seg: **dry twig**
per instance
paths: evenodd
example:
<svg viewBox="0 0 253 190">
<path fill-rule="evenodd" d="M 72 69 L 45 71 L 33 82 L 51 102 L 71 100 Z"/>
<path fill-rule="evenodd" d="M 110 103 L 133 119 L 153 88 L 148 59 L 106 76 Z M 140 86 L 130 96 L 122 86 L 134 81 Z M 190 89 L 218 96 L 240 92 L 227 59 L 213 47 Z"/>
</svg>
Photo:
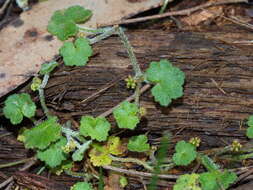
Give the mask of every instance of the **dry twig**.
<svg viewBox="0 0 253 190">
<path fill-rule="evenodd" d="M 213 6 L 228 4 L 242 3 L 246 3 L 249 1 L 247 0 L 222 0 L 218 1 L 212 1 L 190 8 L 178 11 L 174 11 L 168 12 L 161 14 L 149 16 L 147 16 L 139 18 L 130 19 L 122 20 L 114 22 L 107 24 L 102 24 L 99 26 L 106 26 L 117 25 L 134 23 L 148 21 L 148 20 L 159 19 L 171 16 L 177 16 L 190 15 L 190 14 L 199 10 L 207 8 Z"/>
<path fill-rule="evenodd" d="M 117 105 L 103 113 L 98 116 L 101 117 L 105 117 L 109 115 L 113 112 L 113 110 L 117 108 L 120 104 Z M 147 84 L 141 88 L 140 91 L 140 95 L 149 89 L 151 86 L 150 84 Z M 131 101 L 135 99 L 135 94 L 132 95 L 124 100 L 125 101 Z"/>
<path fill-rule="evenodd" d="M 19 169 L 19 171 L 25 171 L 27 170 L 36 163 L 36 159 L 34 158 L 30 158 L 26 160 L 29 160 L 29 162 L 25 164 L 22 168 Z M 10 177 L 0 184 L 0 189 L 1 189 L 6 186 L 7 186 L 7 188 L 12 186 L 11 184 L 9 187 L 9 183 L 10 184 L 13 182 L 14 178 L 12 175 L 11 177 Z"/>
<path fill-rule="evenodd" d="M 0 15 L 2 15 L 5 11 L 5 10 L 8 6 L 8 4 L 12 1 L 10 0 L 6 0 L 3 5 L 0 9 Z"/>
</svg>

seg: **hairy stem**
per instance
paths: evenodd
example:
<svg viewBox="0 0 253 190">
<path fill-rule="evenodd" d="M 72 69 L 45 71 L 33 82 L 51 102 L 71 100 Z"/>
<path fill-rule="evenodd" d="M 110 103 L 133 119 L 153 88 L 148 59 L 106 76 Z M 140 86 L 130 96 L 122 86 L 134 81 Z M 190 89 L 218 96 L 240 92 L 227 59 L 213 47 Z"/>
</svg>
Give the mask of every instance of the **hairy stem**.
<svg viewBox="0 0 253 190">
<path fill-rule="evenodd" d="M 100 41 L 109 37 L 115 33 L 116 28 L 114 27 L 108 27 L 103 33 L 93 38 L 89 39 L 88 39 L 90 43 L 90 44 L 94 44 Z"/>
<path fill-rule="evenodd" d="M 150 171 L 153 171 L 154 170 L 153 167 L 152 167 L 145 162 L 135 158 L 122 158 L 116 157 L 111 155 L 111 157 L 113 161 L 126 162 L 137 163 L 135 164 L 141 165 L 146 169 Z"/>
<path fill-rule="evenodd" d="M 140 94 L 141 84 L 143 80 L 143 75 L 134 53 L 133 48 L 130 43 L 127 36 L 125 34 L 122 28 L 120 27 L 118 27 L 117 30 L 119 36 L 123 44 L 126 49 L 135 73 L 135 78 L 137 82 L 136 88 L 135 91 L 135 103 L 138 107 L 139 105 L 139 100 Z"/>
<path fill-rule="evenodd" d="M 152 173 L 142 172 L 134 170 L 120 168 L 112 166 L 103 166 L 104 169 L 111 170 L 117 172 L 126 174 L 139 177 L 141 176 L 144 177 L 152 177 L 153 175 Z M 178 175 L 162 174 L 158 174 L 157 176 L 162 179 L 176 179 L 180 176 Z"/>
<path fill-rule="evenodd" d="M 220 158 L 223 159 L 235 161 L 240 161 L 248 159 L 253 157 L 253 153 L 247 153 L 249 154 L 234 155 L 225 155 Z"/>
<path fill-rule="evenodd" d="M 135 103 L 139 108 L 140 96 L 141 95 L 140 90 L 142 85 L 141 84 L 141 80 L 139 80 L 141 79 L 137 80 L 137 83 L 134 95 L 135 97 Z"/>
<path fill-rule="evenodd" d="M 138 79 L 139 78 L 143 75 L 140 68 L 135 55 L 133 49 L 133 48 L 130 43 L 122 28 L 118 26 L 117 31 L 120 38 L 123 43 L 124 46 L 127 50 L 128 56 L 129 54 L 130 61 L 133 67 L 135 73 L 135 77 Z"/>
<path fill-rule="evenodd" d="M 100 28 L 96 29 L 83 26 L 79 25 L 76 26 L 80 29 L 78 30 L 80 30 L 87 33 L 96 34 L 105 33 L 112 29 L 112 27 L 108 27 Z"/>
<path fill-rule="evenodd" d="M 83 178 L 87 181 L 88 181 L 94 177 L 98 179 L 99 177 L 95 175 L 87 173 L 81 172 L 76 172 L 69 170 L 64 170 L 64 172 L 68 175 L 72 176 L 73 177 Z"/>
<path fill-rule="evenodd" d="M 51 116 L 49 110 L 46 105 L 45 100 L 44 89 L 46 86 L 48 82 L 49 78 L 49 74 L 45 74 L 43 78 L 42 84 L 40 85 L 39 92 L 39 97 L 42 108 L 44 112 L 48 119 L 50 116 Z"/>
</svg>

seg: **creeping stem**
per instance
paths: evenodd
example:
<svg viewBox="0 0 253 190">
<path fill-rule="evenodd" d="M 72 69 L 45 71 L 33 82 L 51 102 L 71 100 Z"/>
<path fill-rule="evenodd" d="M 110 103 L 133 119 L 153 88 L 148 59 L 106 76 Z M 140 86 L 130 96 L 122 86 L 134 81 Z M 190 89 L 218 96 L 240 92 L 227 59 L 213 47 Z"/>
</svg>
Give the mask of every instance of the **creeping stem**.
<svg viewBox="0 0 253 190">
<path fill-rule="evenodd" d="M 153 167 L 152 167 L 145 162 L 141 160 L 134 158 L 121 158 L 110 155 L 113 161 L 124 162 L 128 162 L 135 163 L 139 165 L 141 165 L 146 169 L 150 171 L 153 171 L 154 170 Z"/>
<path fill-rule="evenodd" d="M 89 39 L 90 44 L 94 44 L 100 41 L 109 37 L 115 33 L 115 29 L 117 28 L 114 27 L 109 27 L 105 29 L 103 29 L 103 33 L 100 34 L 93 38 Z"/>
<path fill-rule="evenodd" d="M 134 53 L 133 48 L 130 43 L 122 28 L 120 27 L 118 27 L 117 30 L 117 32 L 124 46 L 127 50 L 128 56 L 129 54 L 130 61 L 133 67 L 135 74 L 135 78 L 137 82 L 137 83 L 135 91 L 135 103 L 138 107 L 139 106 L 139 102 L 140 92 L 141 84 L 143 80 L 143 74 L 137 61 L 136 57 Z"/>
<path fill-rule="evenodd" d="M 48 82 L 49 78 L 49 74 L 45 74 L 43 78 L 42 84 L 40 86 L 39 91 L 38 89 L 39 93 L 39 97 L 42 108 L 44 112 L 47 117 L 47 118 L 51 116 L 49 110 L 46 105 L 45 100 L 44 89 L 46 86 Z"/>
<path fill-rule="evenodd" d="M 130 43 L 127 36 L 125 34 L 122 28 L 120 27 L 118 27 L 117 30 L 119 36 L 124 45 L 124 46 L 127 50 L 128 56 L 129 54 L 130 61 L 133 67 L 135 73 L 135 77 L 138 78 L 142 76 L 142 73 L 138 63 L 136 57 L 134 53 L 133 48 Z"/>
<path fill-rule="evenodd" d="M 112 29 L 114 27 L 110 27 L 100 28 L 96 29 L 92 28 L 79 25 L 76 26 L 80 29 L 79 30 L 86 33 L 97 34 L 105 33 Z"/>
</svg>

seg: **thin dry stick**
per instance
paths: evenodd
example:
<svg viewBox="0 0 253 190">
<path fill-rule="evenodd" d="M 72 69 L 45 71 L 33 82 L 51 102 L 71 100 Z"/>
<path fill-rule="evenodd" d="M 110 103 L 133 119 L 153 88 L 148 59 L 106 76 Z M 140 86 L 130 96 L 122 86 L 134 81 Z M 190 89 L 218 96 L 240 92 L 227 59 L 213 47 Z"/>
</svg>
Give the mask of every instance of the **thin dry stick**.
<svg viewBox="0 0 253 190">
<path fill-rule="evenodd" d="M 25 171 L 35 164 L 36 162 L 36 158 L 32 157 L 31 159 L 30 157 L 30 162 L 26 164 L 21 168 L 20 167 L 19 171 Z M 1 189 L 11 183 L 12 183 L 14 178 L 13 177 L 12 175 L 11 177 L 10 177 L 0 184 L 0 189 Z"/>
<path fill-rule="evenodd" d="M 226 95 L 227 94 L 218 84 L 212 77 L 211 80 L 215 85 L 222 93 Z"/>
<path fill-rule="evenodd" d="M 136 176 L 140 177 L 138 176 L 147 177 L 152 177 L 154 174 L 146 172 L 142 172 L 138 171 L 125 169 L 119 168 L 112 166 L 103 166 L 104 169 L 115 171 L 121 173 L 127 174 L 132 176 Z M 178 175 L 172 175 L 162 174 L 158 174 L 157 176 L 162 179 L 177 179 L 178 177 Z"/>
<path fill-rule="evenodd" d="M 116 110 L 117 106 L 118 108 L 120 104 L 117 105 L 103 113 L 98 116 L 99 117 L 106 117 L 112 113 L 115 108 Z M 146 85 L 142 87 L 140 91 L 140 95 L 149 89 L 151 86 L 150 84 L 146 84 Z M 132 95 L 124 100 L 125 101 L 131 101 L 135 99 L 135 94 Z"/>
<path fill-rule="evenodd" d="M 13 185 L 14 185 L 14 184 L 13 180 L 5 189 L 6 190 L 11 190 Z"/>
<path fill-rule="evenodd" d="M 245 172 L 245 173 L 240 175 L 237 180 L 237 182 L 238 182 L 244 179 L 249 176 L 253 173 L 253 169 L 248 170 L 250 171 Z"/>
<path fill-rule="evenodd" d="M 13 181 L 13 177 L 9 177 L 9 178 L 0 184 L 0 189 L 1 189 L 9 184 Z"/>
<path fill-rule="evenodd" d="M 253 30 L 253 25 L 246 22 L 244 22 L 235 17 L 232 17 L 228 18 L 230 17 L 221 16 L 221 17 L 234 23 L 239 25 L 250 29 Z"/>
<path fill-rule="evenodd" d="M 113 81 L 104 87 L 103 87 L 99 90 L 90 96 L 80 102 L 81 104 L 85 104 L 86 103 L 92 99 L 95 98 L 102 93 L 106 91 L 117 83 L 117 82 L 123 78 L 122 76 L 121 78 Z"/>
<path fill-rule="evenodd" d="M 35 158 L 31 157 L 33 158 L 28 158 L 21 160 L 17 161 L 4 164 L 2 164 L 0 165 L 0 169 L 3 168 L 15 166 L 19 164 L 27 163 L 27 162 L 32 160 Z"/>
<path fill-rule="evenodd" d="M 6 0 L 3 5 L 0 9 L 0 15 L 2 15 L 7 7 L 11 0 Z"/>
<path fill-rule="evenodd" d="M 99 26 L 106 26 L 117 25 L 134 23 L 148 21 L 148 20 L 159 19 L 171 16 L 177 16 L 181 15 L 181 16 L 185 15 L 189 15 L 199 10 L 207 8 L 213 6 L 221 5 L 226 4 L 242 3 L 246 3 L 249 1 L 247 0 L 221 0 L 219 1 L 214 1 L 208 2 L 198 6 L 182 10 L 178 11 L 174 11 L 168 12 L 161 14 L 149 16 L 147 16 L 139 18 L 130 19 L 122 20 L 114 22 L 107 24 L 102 24 Z"/>
</svg>

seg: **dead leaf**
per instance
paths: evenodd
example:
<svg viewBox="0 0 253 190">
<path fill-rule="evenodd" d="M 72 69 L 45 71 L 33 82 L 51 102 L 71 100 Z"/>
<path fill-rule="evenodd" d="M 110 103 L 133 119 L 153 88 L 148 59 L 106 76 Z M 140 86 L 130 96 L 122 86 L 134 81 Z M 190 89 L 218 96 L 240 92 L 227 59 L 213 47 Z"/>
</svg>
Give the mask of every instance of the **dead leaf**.
<svg viewBox="0 0 253 190">
<path fill-rule="evenodd" d="M 30 75 L 38 72 L 41 64 L 52 59 L 56 55 L 58 54 L 58 50 L 62 43 L 54 37 L 49 34 L 46 29 L 48 21 L 55 10 L 66 8 L 73 5 L 80 5 L 92 10 L 93 12 L 93 17 L 84 25 L 91 27 L 96 27 L 98 23 L 107 23 L 132 16 L 138 13 L 149 9 L 153 7 L 157 7 L 163 0 L 147 0 L 132 2 L 128 0 L 94 0 L 90 1 L 84 0 L 50 0 L 45 2 L 36 4 L 32 9 L 21 14 L 19 19 L 15 20 L 0 32 L 0 37 L 1 41 L 0 46 L 0 97 L 11 91 L 31 77 Z"/>
<path fill-rule="evenodd" d="M 123 189 L 120 185 L 119 181 L 120 179 L 120 175 L 116 174 L 118 173 L 113 172 L 109 172 L 109 175 L 106 181 L 106 186 L 105 184 L 104 190 L 123 190 Z"/>
<path fill-rule="evenodd" d="M 222 14 L 223 12 L 223 7 L 221 6 L 214 6 L 216 7 L 211 7 L 207 9 L 205 9 L 199 12 L 194 13 L 181 19 L 181 21 L 185 23 L 190 26 L 195 26 L 208 20 L 212 20 L 216 18 Z"/>
</svg>

